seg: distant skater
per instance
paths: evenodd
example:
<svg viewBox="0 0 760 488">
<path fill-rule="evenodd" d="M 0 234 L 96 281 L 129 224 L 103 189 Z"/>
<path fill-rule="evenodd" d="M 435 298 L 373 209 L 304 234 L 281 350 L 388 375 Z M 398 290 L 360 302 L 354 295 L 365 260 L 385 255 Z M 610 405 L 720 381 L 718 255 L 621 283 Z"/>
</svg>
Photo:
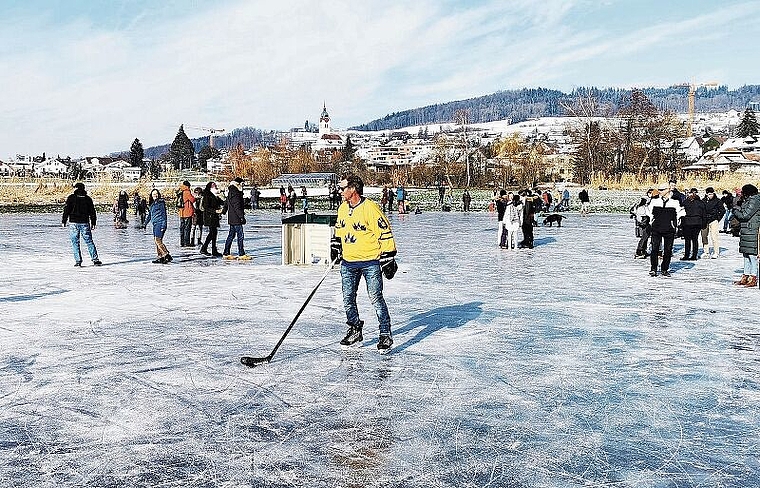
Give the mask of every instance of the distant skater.
<svg viewBox="0 0 760 488">
<path fill-rule="evenodd" d="M 96 212 L 92 199 L 87 194 L 83 183 L 79 182 L 74 185 L 75 190 L 67 199 L 64 209 L 62 219 L 62 226 L 65 227 L 70 221 L 70 229 L 69 233 L 75 259 L 75 266 L 80 267 L 82 263 L 82 258 L 80 248 L 80 235 L 87 246 L 94 266 L 99 266 L 103 264 L 98 257 L 97 250 L 92 238 L 92 230 L 94 230 L 96 225 Z"/>
<path fill-rule="evenodd" d="M 586 217 L 589 213 L 590 209 L 590 200 L 588 192 L 584 187 L 579 193 L 579 200 L 581 203 L 581 215 Z"/>
</svg>

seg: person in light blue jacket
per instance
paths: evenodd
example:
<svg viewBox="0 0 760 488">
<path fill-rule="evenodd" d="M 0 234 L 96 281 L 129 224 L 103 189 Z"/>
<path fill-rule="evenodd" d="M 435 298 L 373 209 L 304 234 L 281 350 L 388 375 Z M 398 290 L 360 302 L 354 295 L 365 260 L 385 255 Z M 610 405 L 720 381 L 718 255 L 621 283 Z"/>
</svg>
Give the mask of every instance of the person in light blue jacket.
<svg viewBox="0 0 760 488">
<path fill-rule="evenodd" d="M 398 213 L 401 214 L 407 213 L 405 205 L 406 197 L 407 196 L 406 191 L 403 186 L 403 184 L 399 183 L 396 190 L 396 197 L 398 204 Z"/>
<path fill-rule="evenodd" d="M 149 208 L 147 217 L 143 228 L 145 228 L 149 222 L 152 222 L 153 228 L 153 232 L 158 258 L 152 261 L 154 264 L 166 264 L 172 261 L 171 255 L 163 242 L 163 238 L 167 228 L 168 219 L 165 201 L 162 197 L 158 189 L 153 189 L 150 194 L 149 199 Z"/>
</svg>

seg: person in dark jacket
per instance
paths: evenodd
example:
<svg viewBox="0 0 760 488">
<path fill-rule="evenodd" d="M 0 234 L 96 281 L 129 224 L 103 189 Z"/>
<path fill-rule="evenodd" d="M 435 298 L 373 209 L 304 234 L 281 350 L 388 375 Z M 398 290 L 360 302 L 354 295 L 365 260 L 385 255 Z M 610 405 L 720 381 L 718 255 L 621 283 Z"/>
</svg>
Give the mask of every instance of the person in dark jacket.
<svg viewBox="0 0 760 488">
<path fill-rule="evenodd" d="M 167 229 L 168 221 L 167 211 L 165 201 L 158 189 L 153 189 L 150 194 L 148 202 L 149 207 L 144 229 L 148 223 L 152 222 L 153 234 L 158 258 L 152 261 L 155 264 L 167 264 L 173 260 L 168 250 L 163 242 L 163 238 Z"/>
<path fill-rule="evenodd" d="M 243 183 L 243 179 L 237 176 L 228 187 L 227 212 L 229 227 L 229 232 L 225 244 L 223 255 L 224 259 L 235 259 L 230 253 L 233 240 L 237 236 L 238 254 L 237 259 L 246 260 L 251 259 L 246 254 L 244 248 L 244 232 L 243 227 L 246 222 L 244 212 Z"/>
<path fill-rule="evenodd" d="M 94 266 L 99 266 L 103 264 L 98 257 L 97 250 L 92 238 L 92 230 L 95 229 L 97 217 L 93 201 L 87 194 L 83 183 L 79 182 L 74 185 L 75 191 L 67 198 L 62 217 L 62 226 L 65 227 L 70 222 L 70 229 L 69 233 L 75 259 L 75 266 L 78 267 L 82 265 L 82 258 L 80 248 L 80 235 L 86 244 Z"/>
<path fill-rule="evenodd" d="M 123 189 L 119 194 L 117 201 L 117 220 L 124 224 L 128 224 L 127 215 L 129 204 L 128 193 Z"/>
<path fill-rule="evenodd" d="M 466 187 L 462 195 L 463 209 L 464 212 L 469 212 L 470 210 L 470 206 L 472 198 L 467 188 Z"/>
<path fill-rule="evenodd" d="M 201 202 L 201 210 L 203 214 L 203 221 L 205 226 L 208 227 L 208 234 L 200 250 L 201 254 L 217 257 L 223 256 L 217 250 L 217 239 L 218 229 L 220 225 L 220 216 L 223 211 L 223 202 L 218 196 L 218 189 L 215 182 L 208 182 L 203 192 Z M 212 250 L 209 254 L 208 249 L 210 243 Z"/>
<path fill-rule="evenodd" d="M 581 204 L 581 215 L 584 216 L 588 215 L 590 208 L 590 200 L 588 192 L 584 187 L 579 193 L 578 197 Z"/>
<path fill-rule="evenodd" d="M 703 251 L 701 257 L 714 259 L 718 258 L 720 250 L 720 240 L 719 231 L 720 223 L 725 213 L 723 202 L 717 198 L 713 187 L 707 187 L 705 190 L 705 196 L 703 200 L 705 204 L 706 221 L 706 225 L 701 231 L 701 238 Z M 709 250 L 712 246 L 712 252 Z"/>
<path fill-rule="evenodd" d="M 733 212 L 734 217 L 740 222 L 741 226 L 740 230 L 739 251 L 744 255 L 744 271 L 739 281 L 733 282 L 737 285 L 749 287 L 754 287 L 758 286 L 758 232 L 760 232 L 760 198 L 757 187 L 750 184 L 742 186 L 740 204 L 738 207 L 734 207 Z"/>
<path fill-rule="evenodd" d="M 659 195 L 653 197 L 647 210 L 647 215 L 650 221 L 652 230 L 651 241 L 650 270 L 649 274 L 653 277 L 657 276 L 657 269 L 660 247 L 663 246 L 663 259 L 661 265 L 662 276 L 667 277 L 671 276 L 669 269 L 672 256 L 673 244 L 677 227 L 684 214 L 683 208 L 677 199 L 673 199 L 668 185 L 659 185 Z"/>
<path fill-rule="evenodd" d="M 532 249 L 534 246 L 534 233 L 533 231 L 535 215 L 536 211 L 540 204 L 538 202 L 539 198 L 533 196 L 532 192 L 526 189 L 523 193 L 523 214 L 521 227 L 523 235 L 523 240 L 518 244 L 518 248 L 527 248 Z"/>
<path fill-rule="evenodd" d="M 677 182 L 674 180 L 670 180 L 669 183 L 670 194 L 670 198 L 678 200 L 681 205 L 685 202 L 686 196 L 678 190 L 677 186 Z"/>
<path fill-rule="evenodd" d="M 504 217 L 508 202 L 507 197 L 507 191 L 503 189 L 499 192 L 499 197 L 495 202 L 497 214 L 497 243 L 501 248 L 505 247 L 506 239 L 505 230 Z"/>
<path fill-rule="evenodd" d="M 698 238 L 700 231 L 706 222 L 706 216 L 705 203 L 700 199 L 696 188 L 692 188 L 689 192 L 683 203 L 685 215 L 682 219 L 681 225 L 684 239 L 684 255 L 681 260 L 689 261 L 697 259 L 698 249 Z"/>
</svg>

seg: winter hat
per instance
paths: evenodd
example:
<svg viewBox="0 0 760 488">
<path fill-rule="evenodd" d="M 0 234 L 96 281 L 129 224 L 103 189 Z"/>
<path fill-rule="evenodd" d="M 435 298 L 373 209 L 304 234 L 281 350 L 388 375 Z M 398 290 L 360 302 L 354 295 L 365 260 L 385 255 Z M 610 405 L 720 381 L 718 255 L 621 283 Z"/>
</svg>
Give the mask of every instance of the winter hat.
<svg viewBox="0 0 760 488">
<path fill-rule="evenodd" d="M 191 186 L 188 180 L 184 180 L 186 181 L 183 181 L 183 185 L 189 188 Z"/>
<path fill-rule="evenodd" d="M 507 191 L 503 189 L 501 190 L 500 191 L 500 196 L 504 197 L 507 193 Z"/>
<path fill-rule="evenodd" d="M 84 191 L 85 190 L 85 186 L 84 183 L 80 182 L 77 182 L 74 186 L 74 188 L 80 190 L 80 191 Z"/>
<path fill-rule="evenodd" d="M 715 193 L 715 191 L 713 187 L 708 187 L 705 189 L 705 193 Z"/>
<path fill-rule="evenodd" d="M 690 193 L 698 194 L 699 192 L 697 188 L 691 188 L 690 191 Z"/>
<path fill-rule="evenodd" d="M 743 186 L 742 186 L 741 190 L 742 196 L 747 197 L 749 197 L 758 194 L 758 188 L 751 184 L 747 184 Z"/>
<path fill-rule="evenodd" d="M 236 177 L 233 181 L 239 184 L 241 184 L 245 181 L 240 177 Z"/>
</svg>

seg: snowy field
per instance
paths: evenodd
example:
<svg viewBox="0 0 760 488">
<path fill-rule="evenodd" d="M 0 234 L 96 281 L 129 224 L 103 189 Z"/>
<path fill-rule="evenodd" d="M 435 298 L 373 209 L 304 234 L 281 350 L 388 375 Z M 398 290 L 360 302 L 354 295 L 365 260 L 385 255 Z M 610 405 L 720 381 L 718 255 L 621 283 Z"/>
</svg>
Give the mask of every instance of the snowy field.
<svg viewBox="0 0 760 488">
<path fill-rule="evenodd" d="M 392 217 L 399 253 L 399 274 L 385 285 L 396 347 L 387 356 L 376 353 L 377 321 L 362 288 L 358 307 L 366 323 L 364 347 L 343 350 L 338 344 L 345 331 L 338 270 L 332 271 L 271 363 L 251 370 L 238 363 L 239 355 L 268 355 L 325 268 L 280 266 L 279 214 L 259 212 L 249 216 L 245 242 L 253 262 L 224 262 L 178 248 L 177 221 L 173 218 L 166 239 L 175 263 L 155 266 L 150 229 L 113 230 L 108 213 L 93 234 L 104 266 L 74 269 L 67 229 L 60 228 L 60 215 L 0 215 L 0 486 L 7 487 L 487 487 L 760 487 L 760 322 L 756 313 L 760 291 L 732 286 L 742 267 L 736 239 L 723 235 L 722 259 L 678 262 L 683 241 L 677 241 L 672 278 L 649 278 L 647 262 L 632 259 L 636 241 L 628 215 L 569 215 L 562 228 L 538 227 L 535 250 L 498 250 L 494 214 L 428 213 Z M 220 250 L 227 228 L 220 230 Z"/>
</svg>

